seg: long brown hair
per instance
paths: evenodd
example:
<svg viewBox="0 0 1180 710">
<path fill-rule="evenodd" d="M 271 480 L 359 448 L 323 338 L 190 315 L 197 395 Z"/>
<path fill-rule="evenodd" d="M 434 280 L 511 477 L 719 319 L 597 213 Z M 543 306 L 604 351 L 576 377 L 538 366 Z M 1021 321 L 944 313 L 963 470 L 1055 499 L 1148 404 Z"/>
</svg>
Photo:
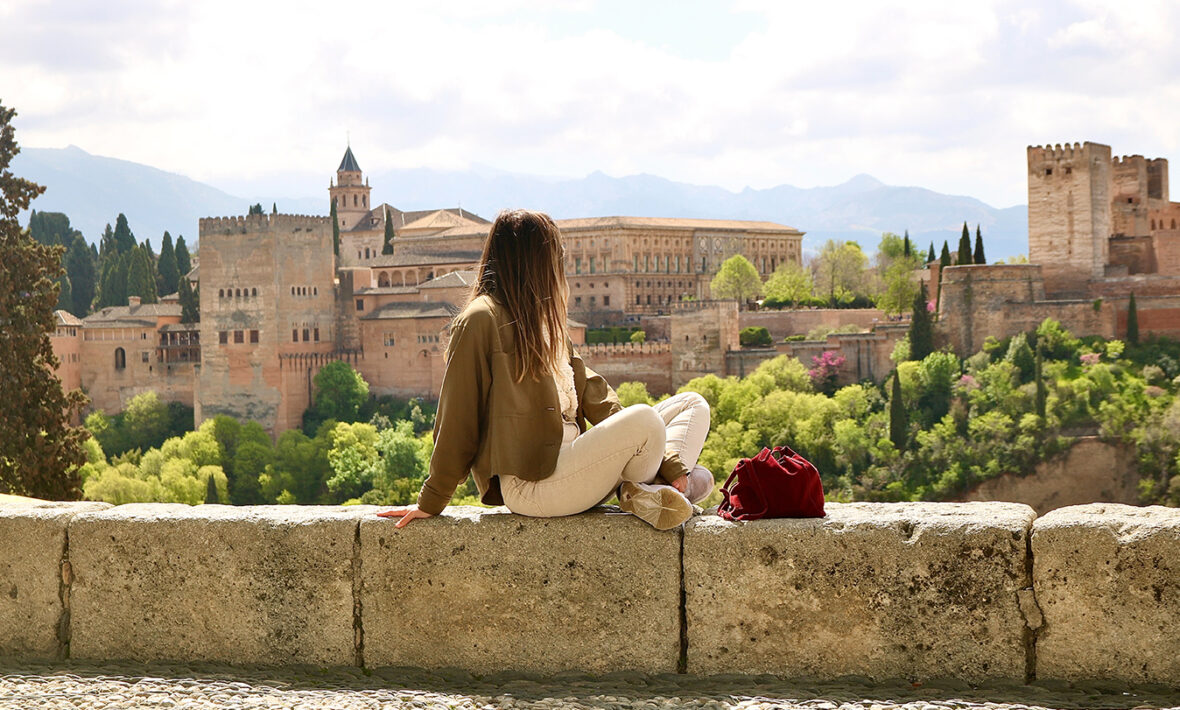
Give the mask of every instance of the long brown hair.
<svg viewBox="0 0 1180 710">
<path fill-rule="evenodd" d="M 472 296 L 489 295 L 508 312 L 514 332 L 517 353 L 516 378 L 520 382 L 526 375 L 538 380 L 554 372 L 566 346 L 568 285 L 566 281 L 561 233 L 552 219 L 543 213 L 517 209 L 500 213 L 493 224 L 483 250 Z"/>
</svg>

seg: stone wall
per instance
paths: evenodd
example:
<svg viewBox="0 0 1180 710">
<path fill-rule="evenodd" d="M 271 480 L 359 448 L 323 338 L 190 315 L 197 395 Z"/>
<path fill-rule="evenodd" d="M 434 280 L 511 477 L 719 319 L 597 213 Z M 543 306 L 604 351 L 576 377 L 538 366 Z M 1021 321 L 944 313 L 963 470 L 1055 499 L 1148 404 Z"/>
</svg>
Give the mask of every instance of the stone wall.
<svg viewBox="0 0 1180 710">
<path fill-rule="evenodd" d="M 659 533 L 632 517 L 604 507 L 569 518 L 529 519 L 497 509 L 457 508 L 399 531 L 371 507 L 125 505 L 21 501 L 0 505 L 0 640 L 0 656 L 28 659 L 195 661 L 274 665 L 458 667 L 474 673 L 519 672 L 771 673 L 788 676 L 987 680 L 1105 679 L 1180 685 L 1180 563 L 1180 510 L 1107 504 L 1061 508 L 1040 519 L 1025 505 L 1001 503 L 827 504 L 827 518 L 729 523 L 711 515 L 694 518 L 684 529 Z"/>
<path fill-rule="evenodd" d="M 613 386 L 617 387 L 622 382 L 642 382 L 647 388 L 650 395 L 657 396 L 675 392 L 677 386 L 673 379 L 673 355 L 671 343 L 659 342 L 604 344 L 587 344 L 577 348 L 578 353 L 592 370 L 601 375 Z"/>
<path fill-rule="evenodd" d="M 789 335 L 807 334 L 818 327 L 836 328 L 848 325 L 854 325 L 868 331 L 876 324 L 887 320 L 884 312 L 878 309 L 787 309 L 783 310 L 765 310 L 740 313 L 739 328 L 756 327 L 766 327 L 776 343 Z"/>
</svg>

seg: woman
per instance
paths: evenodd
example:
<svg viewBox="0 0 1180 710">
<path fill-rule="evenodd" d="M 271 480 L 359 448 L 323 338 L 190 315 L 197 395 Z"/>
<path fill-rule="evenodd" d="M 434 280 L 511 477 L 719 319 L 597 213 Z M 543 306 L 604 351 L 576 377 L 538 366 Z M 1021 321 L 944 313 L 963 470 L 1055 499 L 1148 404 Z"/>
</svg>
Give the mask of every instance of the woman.
<svg viewBox="0 0 1180 710">
<path fill-rule="evenodd" d="M 546 214 L 521 210 L 501 213 L 492 226 L 484 248 L 471 299 L 452 324 L 434 432 L 434 448 L 428 475 L 415 506 L 398 507 L 378 514 L 398 519 L 397 527 L 441 513 L 468 474 L 473 475 L 483 503 L 507 506 L 512 512 L 541 518 L 580 513 L 618 494 L 621 509 L 633 513 L 660 530 L 678 526 L 692 515 L 692 503 L 706 498 L 713 489 L 712 473 L 696 464 L 709 428 L 709 407 L 701 395 L 684 392 L 654 406 L 636 405 L 624 409 L 605 380 L 585 366 L 570 344 L 566 323 L 568 293 L 560 231 Z"/>
</svg>

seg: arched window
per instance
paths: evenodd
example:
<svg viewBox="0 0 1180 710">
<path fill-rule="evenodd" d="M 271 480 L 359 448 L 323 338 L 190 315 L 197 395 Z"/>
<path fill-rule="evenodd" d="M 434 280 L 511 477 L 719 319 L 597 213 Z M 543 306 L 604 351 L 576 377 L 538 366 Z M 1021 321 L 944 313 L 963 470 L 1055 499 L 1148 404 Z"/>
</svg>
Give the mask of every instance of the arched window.
<svg viewBox="0 0 1180 710">
<path fill-rule="evenodd" d="M 1175 219 L 1171 219 L 1171 229 L 1175 230 L 1176 228 L 1177 230 L 1177 224 Z"/>
<path fill-rule="evenodd" d="M 370 258 L 370 250 L 367 246 L 364 250 L 364 258 L 366 259 Z"/>
<path fill-rule="evenodd" d="M 256 287 L 251 289 L 251 297 L 257 297 L 257 289 Z"/>
<path fill-rule="evenodd" d="M 318 295 L 318 287 L 313 287 L 313 295 Z"/>
<path fill-rule="evenodd" d="M 354 207 L 358 205 L 358 196 L 354 194 L 353 196 L 354 198 Z"/>
<path fill-rule="evenodd" d="M 389 274 L 386 272 L 381 272 L 378 277 L 378 287 L 389 287 L 390 283 Z"/>
<path fill-rule="evenodd" d="M 362 206 L 367 207 L 367 196 L 362 196 Z"/>
<path fill-rule="evenodd" d="M 1152 219 L 1150 225 L 1150 227 L 1153 231 L 1156 228 L 1155 221 L 1156 220 Z"/>
<path fill-rule="evenodd" d="M 126 357 L 125 350 L 121 347 L 115 349 L 114 354 L 114 366 L 116 370 L 123 370 L 126 366 Z"/>
<path fill-rule="evenodd" d="M 224 298 L 224 289 L 219 289 L 219 298 Z"/>
</svg>

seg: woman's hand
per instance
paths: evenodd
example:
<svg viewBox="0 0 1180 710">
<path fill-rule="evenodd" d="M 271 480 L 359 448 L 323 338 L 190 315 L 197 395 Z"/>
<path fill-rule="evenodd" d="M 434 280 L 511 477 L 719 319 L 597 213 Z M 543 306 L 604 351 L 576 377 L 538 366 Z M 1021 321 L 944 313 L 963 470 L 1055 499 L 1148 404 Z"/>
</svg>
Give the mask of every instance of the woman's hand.
<svg viewBox="0 0 1180 710">
<path fill-rule="evenodd" d="M 671 483 L 672 486 L 682 494 L 686 494 L 688 483 L 688 475 L 683 475 Z"/>
<path fill-rule="evenodd" d="M 419 510 L 416 506 L 402 506 L 383 511 L 377 513 L 378 517 L 391 518 L 398 518 L 395 528 L 400 528 L 404 527 L 410 523 L 413 519 L 420 518 L 427 518 L 432 517 L 432 514 Z"/>
</svg>

